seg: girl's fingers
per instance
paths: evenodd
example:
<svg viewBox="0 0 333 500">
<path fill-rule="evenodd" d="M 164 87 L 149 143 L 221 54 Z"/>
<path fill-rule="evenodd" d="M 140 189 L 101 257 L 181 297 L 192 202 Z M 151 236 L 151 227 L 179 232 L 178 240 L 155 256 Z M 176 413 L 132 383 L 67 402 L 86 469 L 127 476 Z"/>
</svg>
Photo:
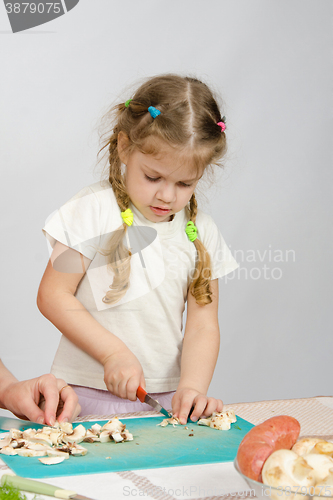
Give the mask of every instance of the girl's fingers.
<svg viewBox="0 0 333 500">
<path fill-rule="evenodd" d="M 217 401 L 218 405 L 217 403 L 217 409 L 216 411 L 220 413 L 221 412 L 223 411 L 223 401 L 218 399 Z"/>
<path fill-rule="evenodd" d="M 137 399 L 137 390 L 139 386 L 140 385 L 141 385 L 137 376 L 134 376 L 130 378 L 127 383 L 127 399 L 131 400 L 132 401 L 136 401 Z"/>
<path fill-rule="evenodd" d="M 185 424 L 187 423 L 188 416 L 191 409 L 194 403 L 194 401 L 192 397 L 186 396 L 188 397 L 183 398 L 180 403 L 179 413 L 179 417 L 180 423 L 184 425 Z M 193 415 L 195 409 L 192 414 Z"/>
<path fill-rule="evenodd" d="M 202 413 L 205 416 L 211 416 L 213 412 L 216 412 L 223 411 L 218 409 L 219 407 L 218 402 L 219 401 L 214 398 L 209 397 L 207 400 L 206 407 Z M 223 403 L 222 406 L 223 408 Z"/>
<path fill-rule="evenodd" d="M 195 398 L 193 403 L 194 409 L 190 417 L 191 421 L 195 422 L 201 417 L 205 410 L 207 406 L 207 397 L 202 395 L 203 396 L 198 396 Z"/>
<path fill-rule="evenodd" d="M 123 398 L 123 399 L 127 399 L 128 397 L 128 387 L 127 389 L 128 380 L 129 379 L 125 378 L 121 380 L 118 386 L 118 392 L 117 396 Z"/>
</svg>

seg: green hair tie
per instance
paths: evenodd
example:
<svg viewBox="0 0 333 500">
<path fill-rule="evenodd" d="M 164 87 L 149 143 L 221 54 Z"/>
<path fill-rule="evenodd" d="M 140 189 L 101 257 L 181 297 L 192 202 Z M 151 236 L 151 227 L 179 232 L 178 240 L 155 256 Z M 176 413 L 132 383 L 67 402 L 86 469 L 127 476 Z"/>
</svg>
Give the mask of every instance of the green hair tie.
<svg viewBox="0 0 333 500">
<path fill-rule="evenodd" d="M 124 210 L 126 211 L 121 212 L 121 216 L 125 224 L 126 224 L 129 226 L 131 226 L 133 222 L 133 213 L 131 209 Z"/>
<path fill-rule="evenodd" d="M 186 226 L 185 231 L 190 241 L 193 242 L 196 240 L 197 236 L 197 228 L 194 224 L 193 221 L 188 221 Z"/>
<path fill-rule="evenodd" d="M 130 102 L 134 99 L 130 99 L 125 102 L 125 107 L 128 108 L 130 104 Z"/>
</svg>

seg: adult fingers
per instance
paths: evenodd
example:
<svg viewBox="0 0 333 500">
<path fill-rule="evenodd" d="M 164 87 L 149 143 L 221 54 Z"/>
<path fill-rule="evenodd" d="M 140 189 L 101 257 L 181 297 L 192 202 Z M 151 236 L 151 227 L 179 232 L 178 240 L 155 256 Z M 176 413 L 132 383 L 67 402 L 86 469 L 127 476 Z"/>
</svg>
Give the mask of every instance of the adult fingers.
<svg viewBox="0 0 333 500">
<path fill-rule="evenodd" d="M 18 418 L 25 419 L 35 422 L 39 424 L 45 424 L 45 419 L 44 412 L 39 408 L 32 398 L 28 395 L 20 400 L 19 412 L 15 411 L 13 412 Z"/>
<path fill-rule="evenodd" d="M 42 376 L 38 380 L 38 388 L 40 393 L 45 399 L 44 419 L 46 424 L 53 426 L 56 420 L 56 415 L 59 402 L 59 384 L 67 385 L 62 379 L 57 380 L 56 377 L 51 374 L 47 374 Z"/>
<path fill-rule="evenodd" d="M 60 404 L 63 404 L 63 408 L 58 418 L 59 423 L 60 422 L 73 421 L 79 414 L 81 410 L 81 406 L 79 405 L 78 398 L 77 394 L 75 392 L 69 385 L 65 384 L 60 390 Z"/>
</svg>

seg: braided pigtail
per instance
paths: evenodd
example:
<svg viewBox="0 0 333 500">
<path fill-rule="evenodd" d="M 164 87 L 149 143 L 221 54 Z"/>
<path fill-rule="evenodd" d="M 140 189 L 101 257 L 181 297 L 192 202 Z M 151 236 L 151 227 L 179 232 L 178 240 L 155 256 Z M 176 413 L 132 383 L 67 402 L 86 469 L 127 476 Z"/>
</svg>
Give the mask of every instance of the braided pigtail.
<svg viewBox="0 0 333 500">
<path fill-rule="evenodd" d="M 193 241 L 197 251 L 196 265 L 192 280 L 189 289 L 199 305 L 205 305 L 212 302 L 210 285 L 211 275 L 211 262 L 209 254 L 200 240 L 196 236 L 197 231 L 195 225 L 197 213 L 197 203 L 194 192 L 190 200 L 189 210 L 190 214 L 190 220 L 186 231 L 190 240 Z"/>
<path fill-rule="evenodd" d="M 130 267 L 131 251 L 124 245 L 124 241 L 127 231 L 128 225 L 124 222 L 120 228 L 113 234 L 109 243 L 108 250 L 102 253 L 107 256 L 110 269 L 113 271 L 114 275 L 113 281 L 103 299 L 103 303 L 112 304 L 118 302 L 126 293 L 129 287 Z M 117 131 L 115 130 L 109 141 L 109 161 L 110 165 L 109 176 L 109 181 L 112 186 L 119 207 L 121 212 L 125 212 L 129 206 L 129 198 L 126 190 L 121 171 L 121 162 L 118 155 L 117 148 Z"/>
</svg>

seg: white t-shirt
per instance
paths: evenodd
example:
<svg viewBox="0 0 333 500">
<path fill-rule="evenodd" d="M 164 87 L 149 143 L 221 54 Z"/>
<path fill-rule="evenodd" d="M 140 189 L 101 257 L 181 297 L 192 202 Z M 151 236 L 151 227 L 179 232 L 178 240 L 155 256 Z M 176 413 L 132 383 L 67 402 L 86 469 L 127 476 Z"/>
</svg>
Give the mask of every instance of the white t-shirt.
<svg viewBox="0 0 333 500">
<path fill-rule="evenodd" d="M 122 340 L 137 357 L 143 367 L 147 392 L 163 392 L 176 390 L 180 377 L 180 362 L 182 346 L 182 321 L 191 275 L 195 268 L 196 249 L 185 233 L 187 219 L 184 209 L 176 214 L 171 222 L 154 223 L 148 220 L 130 203 L 134 216 L 133 225 L 127 229 L 128 242 L 132 252 L 131 263 L 130 286 L 124 297 L 116 304 L 106 304 L 102 300 L 113 279 L 113 275 L 107 266 L 106 258 L 100 253 L 100 249 L 105 249 L 111 234 L 122 226 L 121 214 L 112 188 L 106 180 L 84 188 L 49 218 L 43 230 L 51 247 L 58 241 L 80 252 L 92 261 L 76 292 L 76 297 L 99 323 Z M 64 378 L 68 383 L 106 390 L 102 365 L 62 335 L 52 368 L 52 373 L 58 377 Z M 196 221 L 198 236 L 210 254 L 212 265 L 212 279 L 222 277 L 238 267 L 212 218 L 198 209 Z M 95 336 L 91 331 L 91 342 Z"/>
</svg>

